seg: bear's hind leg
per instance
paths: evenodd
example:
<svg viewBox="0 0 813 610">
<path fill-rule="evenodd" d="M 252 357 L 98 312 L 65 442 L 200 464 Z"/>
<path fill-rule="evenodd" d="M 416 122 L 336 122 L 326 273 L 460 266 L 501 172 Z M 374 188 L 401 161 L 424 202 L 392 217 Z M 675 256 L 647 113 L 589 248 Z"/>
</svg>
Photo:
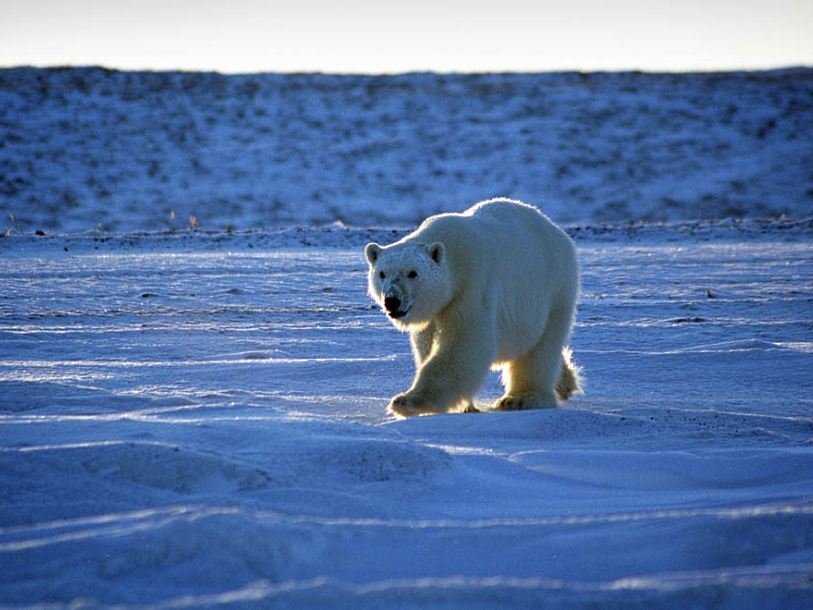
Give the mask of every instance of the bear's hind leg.
<svg viewBox="0 0 813 610">
<path fill-rule="evenodd" d="M 567 316 L 558 316 L 552 313 L 540 341 L 526 354 L 507 363 L 503 370 L 503 379 L 505 386 L 505 394 L 495 403 L 495 409 L 504 411 L 554 407 L 558 406 L 556 386 L 562 371 L 562 350 L 570 334 L 571 318 Z"/>
<path fill-rule="evenodd" d="M 565 347 L 562 352 L 562 366 L 560 375 L 556 384 L 556 392 L 560 400 L 566 400 L 575 394 L 583 393 L 581 372 L 581 368 L 572 362 L 572 352 L 569 347 Z"/>
</svg>

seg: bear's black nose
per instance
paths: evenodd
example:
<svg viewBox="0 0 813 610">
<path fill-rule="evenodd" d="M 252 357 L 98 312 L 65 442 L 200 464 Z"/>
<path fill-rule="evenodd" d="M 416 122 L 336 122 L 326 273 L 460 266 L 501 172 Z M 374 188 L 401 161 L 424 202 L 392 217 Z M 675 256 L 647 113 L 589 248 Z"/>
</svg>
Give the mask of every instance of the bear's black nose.
<svg viewBox="0 0 813 610">
<path fill-rule="evenodd" d="M 384 306 L 388 313 L 392 314 L 397 312 L 400 310 L 401 302 L 399 298 L 394 296 L 389 296 L 384 299 Z"/>
</svg>

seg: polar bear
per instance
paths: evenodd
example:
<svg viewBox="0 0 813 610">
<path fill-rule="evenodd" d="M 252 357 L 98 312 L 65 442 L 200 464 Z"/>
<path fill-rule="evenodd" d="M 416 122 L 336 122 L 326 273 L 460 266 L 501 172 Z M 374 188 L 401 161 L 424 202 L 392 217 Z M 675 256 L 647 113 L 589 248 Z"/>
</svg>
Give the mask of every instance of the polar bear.
<svg viewBox="0 0 813 610">
<path fill-rule="evenodd" d="M 417 230 L 389 246 L 369 243 L 364 250 L 369 266 L 368 287 L 371 298 L 379 304 L 397 329 L 409 332 L 417 373 L 410 389 L 392 399 L 388 409 L 396 415 L 407 416 L 456 411 L 477 411 L 472 401 L 491 368 L 501 370 L 506 393 L 495 403 L 496 410 L 516 410 L 554 406 L 580 391 L 579 370 L 572 364 L 568 344 L 580 283 L 575 247 L 571 239 L 535 207 L 510 199 L 495 199 L 478 203 L 464 212 L 435 215 L 424 221 Z"/>
</svg>

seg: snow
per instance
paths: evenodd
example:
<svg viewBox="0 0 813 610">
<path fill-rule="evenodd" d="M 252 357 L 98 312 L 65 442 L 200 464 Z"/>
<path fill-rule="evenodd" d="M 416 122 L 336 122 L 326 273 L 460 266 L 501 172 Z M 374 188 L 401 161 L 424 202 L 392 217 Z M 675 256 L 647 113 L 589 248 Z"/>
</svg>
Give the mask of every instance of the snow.
<svg viewBox="0 0 813 610">
<path fill-rule="evenodd" d="M 119 72 L 99 69 L 0 69 L 0 211 L 7 228 L 20 231 L 154 230 L 189 227 L 190 219 L 205 229 L 249 229 L 342 222 L 358 226 L 412 226 L 431 213 L 461 210 L 473 202 L 500 195 L 540 203 L 559 223 L 790 216 L 808 216 L 813 205 L 813 69 L 697 74 L 584 73 L 455 75 L 451 74 L 408 74 L 396 76 L 163 73 Z"/>
<path fill-rule="evenodd" d="M 20 69 L 0 71 L 3 203 L 13 215 L 0 247 L 0 608 L 563 608 L 798 608 L 813 607 L 813 226 L 809 206 L 811 144 L 801 129 L 811 121 L 810 70 L 724 75 L 523 75 L 363 77 L 187 75 Z M 365 243 L 394 241 L 425 212 L 462 207 L 515 183 L 525 186 L 506 193 L 540 203 L 576 239 L 584 283 L 572 345 L 588 389 L 561 409 L 513 413 L 456 414 L 402 420 L 386 415 L 386 403 L 410 384 L 413 368 L 407 337 L 395 331 L 366 295 Z M 251 98 L 269 111 L 268 126 L 284 134 L 264 148 L 254 120 L 238 125 L 232 115 Z M 606 165 L 572 163 L 570 173 L 549 181 L 552 164 L 583 148 L 610 159 Z M 477 160 L 478 142 L 504 144 L 500 157 L 515 160 L 534 150 L 539 162 L 506 166 L 490 153 Z M 477 402 L 485 409 L 501 392 L 495 373 Z M 138 172 L 148 149 L 160 160 L 156 177 Z M 728 125 L 710 119 L 731 104 L 738 109 Z M 638 182 L 619 171 L 647 158 Z M 180 117 L 206 129 L 166 131 Z M 209 168 L 194 185 L 189 164 L 196 159 Z M 345 147 L 347 166 L 331 166 L 335 147 Z M 545 107 L 518 112 L 541 91 Z M 111 192 L 106 199 L 87 184 L 93 176 Z M 775 124 L 762 139 L 754 131 L 775 115 Z M 58 197 L 64 187 L 78 196 L 71 206 Z M 635 113 L 644 99 L 658 112 Z M 203 229 L 185 229 L 193 212 Z M 171 147 L 191 133 L 201 141 Z M 232 172 L 253 167 L 257 173 L 241 178 Z"/>
<path fill-rule="evenodd" d="M 45 236 L 13 235 L 0 240 L 3 295 L 0 305 L 0 439 L 0 551 L 3 555 L 2 600 L 8 607 L 210 607 L 383 608 L 645 607 L 804 607 L 813 600 L 813 441 L 810 302 L 813 298 L 813 226 L 791 222 L 626 227 L 576 232 L 585 284 L 572 346 L 587 375 L 588 392 L 557 411 L 439 416 L 397 421 L 384 413 L 388 398 L 407 387 L 413 370 L 407 342 L 367 300 L 362 246 L 376 231 L 334 228 L 271 232 Z M 496 377 L 483 390 L 482 406 L 499 395 Z"/>
</svg>

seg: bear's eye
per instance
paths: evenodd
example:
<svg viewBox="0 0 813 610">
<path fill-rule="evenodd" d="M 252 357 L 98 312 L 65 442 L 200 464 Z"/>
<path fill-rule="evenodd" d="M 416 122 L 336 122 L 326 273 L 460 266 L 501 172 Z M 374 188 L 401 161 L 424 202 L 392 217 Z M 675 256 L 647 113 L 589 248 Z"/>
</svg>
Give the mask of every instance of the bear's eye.
<svg viewBox="0 0 813 610">
<path fill-rule="evenodd" d="M 413 270 L 411 272 L 410 270 L 407 276 L 410 279 L 415 279 L 419 276 L 418 275 L 417 271 Z"/>
<path fill-rule="evenodd" d="M 384 271 L 380 271 L 379 273 L 379 277 L 382 279 L 385 279 L 386 277 L 386 273 Z"/>
</svg>

